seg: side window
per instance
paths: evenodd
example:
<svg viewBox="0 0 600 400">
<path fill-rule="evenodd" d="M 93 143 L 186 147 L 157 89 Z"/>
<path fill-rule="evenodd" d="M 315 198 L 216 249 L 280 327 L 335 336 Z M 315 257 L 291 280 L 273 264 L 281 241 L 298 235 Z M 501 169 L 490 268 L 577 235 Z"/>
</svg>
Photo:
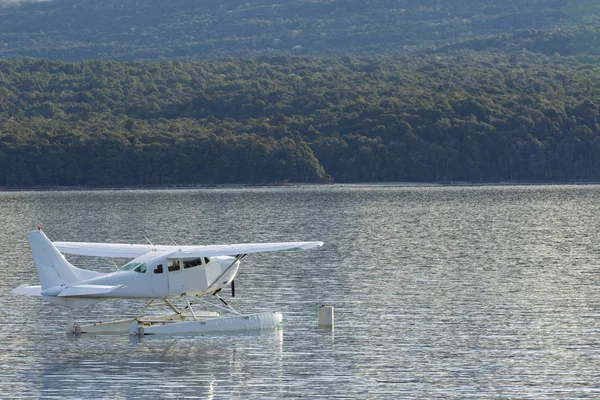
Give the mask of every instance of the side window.
<svg viewBox="0 0 600 400">
<path fill-rule="evenodd" d="M 145 273 L 147 269 L 147 268 L 146 264 L 140 264 L 132 271 L 140 273 Z"/>
<path fill-rule="evenodd" d="M 196 258 L 198 259 L 188 260 L 184 261 L 184 269 L 185 269 L 201 265 L 202 261 L 201 258 Z"/>
<path fill-rule="evenodd" d="M 168 268 L 169 272 L 180 270 L 180 263 L 179 259 L 175 259 L 177 260 L 169 260 L 168 264 Z"/>
<path fill-rule="evenodd" d="M 164 265 L 160 264 L 155 267 L 153 272 L 155 273 L 153 274 L 159 274 L 163 273 L 163 266 Z"/>
</svg>

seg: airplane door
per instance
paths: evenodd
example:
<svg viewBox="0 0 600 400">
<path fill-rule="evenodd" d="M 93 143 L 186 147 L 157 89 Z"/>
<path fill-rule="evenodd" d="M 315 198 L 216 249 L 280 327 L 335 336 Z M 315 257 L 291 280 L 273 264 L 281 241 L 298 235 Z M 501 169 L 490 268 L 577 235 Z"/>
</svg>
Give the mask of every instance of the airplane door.
<svg viewBox="0 0 600 400">
<path fill-rule="evenodd" d="M 168 291 L 171 296 L 175 295 L 179 295 L 183 293 L 187 292 L 186 275 L 183 270 L 181 260 L 177 259 L 172 260 L 168 260 L 167 268 L 168 284 Z"/>
<path fill-rule="evenodd" d="M 152 266 L 150 272 L 151 286 L 153 290 L 153 295 L 157 297 L 167 297 L 169 294 L 168 278 L 166 272 L 165 274 L 166 269 L 163 262 L 162 263 Z"/>
</svg>

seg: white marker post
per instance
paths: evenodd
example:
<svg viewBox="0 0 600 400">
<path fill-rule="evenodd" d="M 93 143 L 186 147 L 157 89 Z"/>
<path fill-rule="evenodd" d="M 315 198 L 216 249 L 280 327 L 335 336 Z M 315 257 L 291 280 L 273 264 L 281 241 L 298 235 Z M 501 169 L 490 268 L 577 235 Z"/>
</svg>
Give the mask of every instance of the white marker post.
<svg viewBox="0 0 600 400">
<path fill-rule="evenodd" d="M 319 328 L 329 329 L 333 330 L 334 326 L 334 306 L 321 305 L 318 310 L 318 324 Z"/>
</svg>

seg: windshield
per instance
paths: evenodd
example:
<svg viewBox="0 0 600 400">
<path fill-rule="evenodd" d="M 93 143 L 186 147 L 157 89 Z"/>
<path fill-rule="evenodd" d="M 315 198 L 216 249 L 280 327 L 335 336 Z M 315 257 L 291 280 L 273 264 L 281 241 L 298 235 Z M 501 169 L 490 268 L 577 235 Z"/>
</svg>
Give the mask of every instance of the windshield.
<svg viewBox="0 0 600 400">
<path fill-rule="evenodd" d="M 133 271 L 141 273 L 145 273 L 147 268 L 145 263 L 137 262 L 129 262 L 121 267 L 119 270 L 122 271 L 129 271 L 133 270 Z"/>
</svg>

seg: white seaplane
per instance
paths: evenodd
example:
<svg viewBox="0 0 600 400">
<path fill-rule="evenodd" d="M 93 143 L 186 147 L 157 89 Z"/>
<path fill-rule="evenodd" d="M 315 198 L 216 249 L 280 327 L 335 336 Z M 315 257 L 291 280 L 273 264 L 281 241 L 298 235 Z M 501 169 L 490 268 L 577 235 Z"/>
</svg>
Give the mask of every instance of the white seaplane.
<svg viewBox="0 0 600 400">
<path fill-rule="evenodd" d="M 41 297 L 48 302 L 72 308 L 87 306 L 109 299 L 148 299 L 146 306 L 132 319 L 82 325 L 69 321 L 68 331 L 74 333 L 109 333 L 128 332 L 135 335 L 174 333 L 188 333 L 275 328 L 282 323 L 282 314 L 275 312 L 241 315 L 219 296 L 219 291 L 231 285 L 232 298 L 235 294 L 234 280 L 240 265 L 240 260 L 248 254 L 293 249 L 310 249 L 322 246 L 324 242 L 288 242 L 195 246 L 69 242 L 51 242 L 38 225 L 38 229 L 27 234 L 41 286 L 22 285 L 12 291 L 14 293 Z M 132 259 L 113 273 L 103 273 L 76 268 L 68 262 L 62 253 L 77 255 Z M 215 295 L 228 307 L 219 306 L 233 315 L 223 315 L 214 311 L 193 311 L 192 302 L 207 302 L 200 298 L 207 295 Z M 167 315 L 142 317 L 143 312 L 156 300 L 162 300 L 175 313 Z M 185 308 L 178 308 L 172 303 L 172 298 L 184 298 L 186 304 Z"/>
</svg>

